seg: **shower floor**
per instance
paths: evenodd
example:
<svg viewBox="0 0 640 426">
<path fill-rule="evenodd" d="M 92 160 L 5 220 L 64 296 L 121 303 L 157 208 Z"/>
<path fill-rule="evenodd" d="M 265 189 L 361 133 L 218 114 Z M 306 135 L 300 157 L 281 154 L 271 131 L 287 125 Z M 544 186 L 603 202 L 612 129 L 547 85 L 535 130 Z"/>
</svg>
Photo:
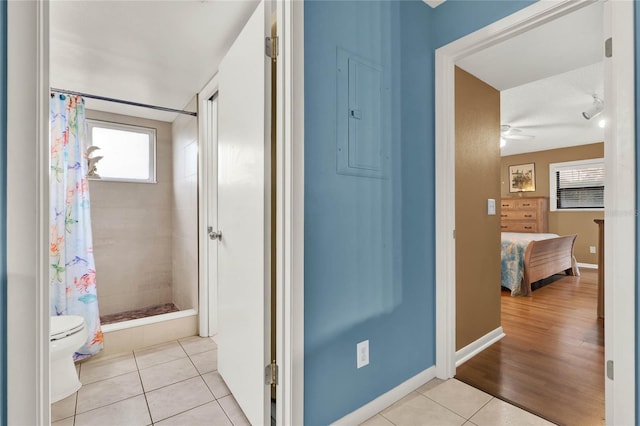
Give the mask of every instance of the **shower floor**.
<svg viewBox="0 0 640 426">
<path fill-rule="evenodd" d="M 118 313 L 100 316 L 101 325 L 116 323 L 136 319 L 179 311 L 179 309 L 172 303 L 166 303 L 168 304 L 157 305 L 135 310 L 126 311 Z"/>
</svg>

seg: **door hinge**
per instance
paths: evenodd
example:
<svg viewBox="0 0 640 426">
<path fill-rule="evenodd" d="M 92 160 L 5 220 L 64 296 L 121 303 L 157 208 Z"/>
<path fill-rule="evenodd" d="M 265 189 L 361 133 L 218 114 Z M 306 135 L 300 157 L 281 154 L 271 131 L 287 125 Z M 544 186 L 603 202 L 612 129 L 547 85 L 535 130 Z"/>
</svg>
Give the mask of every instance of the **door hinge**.
<svg viewBox="0 0 640 426">
<path fill-rule="evenodd" d="M 607 360 L 606 367 L 606 372 L 607 376 L 610 380 L 614 380 L 614 364 L 613 360 Z"/>
<path fill-rule="evenodd" d="M 274 386 L 278 385 L 278 368 L 277 364 L 274 362 L 265 367 L 265 384 L 268 385 Z"/>
<path fill-rule="evenodd" d="M 457 238 L 456 237 L 456 232 L 455 228 L 452 232 L 453 239 Z"/>
<path fill-rule="evenodd" d="M 268 57 L 273 59 L 277 58 L 278 54 L 278 36 L 273 36 L 275 37 L 266 37 L 265 40 L 265 53 Z"/>
<path fill-rule="evenodd" d="M 609 39 L 605 40 L 605 57 L 607 58 L 611 58 L 612 56 L 612 38 L 607 38 Z"/>
</svg>

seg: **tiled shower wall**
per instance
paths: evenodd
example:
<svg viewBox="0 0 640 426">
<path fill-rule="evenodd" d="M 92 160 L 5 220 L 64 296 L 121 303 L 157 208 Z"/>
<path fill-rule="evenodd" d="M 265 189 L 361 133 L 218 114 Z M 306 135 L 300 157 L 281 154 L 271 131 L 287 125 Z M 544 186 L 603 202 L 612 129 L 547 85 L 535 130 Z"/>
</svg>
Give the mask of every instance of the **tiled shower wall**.
<svg viewBox="0 0 640 426">
<path fill-rule="evenodd" d="M 181 114 L 173 123 L 173 197 L 172 201 L 173 225 L 172 237 L 173 287 L 173 302 L 180 309 L 197 308 L 198 300 L 198 237 L 197 233 L 198 207 L 197 191 L 198 175 L 197 118 Z M 197 105 L 195 96 L 185 109 L 191 111 L 196 111 Z"/>
<path fill-rule="evenodd" d="M 90 185 L 94 247 L 100 314 L 104 315 L 172 302 L 172 230 L 171 198 L 173 177 L 172 170 L 171 123 L 95 111 L 87 111 L 88 118 L 154 128 L 157 132 L 157 156 L 156 165 L 157 183 L 132 183 L 91 180 Z"/>
</svg>

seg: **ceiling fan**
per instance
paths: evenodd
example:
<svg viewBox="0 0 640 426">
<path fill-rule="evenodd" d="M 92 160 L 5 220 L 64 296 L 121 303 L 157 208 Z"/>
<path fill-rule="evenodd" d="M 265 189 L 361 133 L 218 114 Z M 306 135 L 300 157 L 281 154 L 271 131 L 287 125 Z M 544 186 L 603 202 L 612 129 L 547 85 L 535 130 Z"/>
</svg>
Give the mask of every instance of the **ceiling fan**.
<svg viewBox="0 0 640 426">
<path fill-rule="evenodd" d="M 523 130 L 506 124 L 500 125 L 501 133 L 501 138 L 508 140 L 527 140 L 535 138 L 535 136 L 523 133 Z"/>
<path fill-rule="evenodd" d="M 506 145 L 507 141 L 528 140 L 535 138 L 535 136 L 523 133 L 523 130 L 506 124 L 500 126 L 501 133 L 500 144 L 501 149 Z"/>
</svg>

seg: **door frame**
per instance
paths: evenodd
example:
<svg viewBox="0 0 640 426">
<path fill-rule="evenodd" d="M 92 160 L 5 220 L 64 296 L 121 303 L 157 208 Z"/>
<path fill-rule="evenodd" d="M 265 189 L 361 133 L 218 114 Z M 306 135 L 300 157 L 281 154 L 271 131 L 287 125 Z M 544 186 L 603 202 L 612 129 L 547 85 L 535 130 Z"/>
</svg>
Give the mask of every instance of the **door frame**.
<svg viewBox="0 0 640 426">
<path fill-rule="evenodd" d="M 278 155 L 282 165 L 278 170 L 279 197 L 278 202 L 278 219 L 282 232 L 278 234 L 278 300 L 283 302 L 278 310 L 278 361 L 280 372 L 278 391 L 277 425 L 303 424 L 304 346 L 304 207 L 304 110 L 304 59 L 303 2 L 276 1 L 280 26 L 279 49 L 282 58 L 277 77 L 282 88 L 278 93 L 278 109 L 281 126 L 278 141 Z M 27 50 L 35 49 L 35 54 L 25 58 L 34 74 L 16 75 L 14 89 L 9 91 L 7 103 L 24 105 L 33 114 L 24 114 L 15 123 L 15 128 L 31 129 L 34 136 L 33 163 L 36 173 L 30 168 L 21 168 L 25 172 L 13 178 L 17 181 L 23 178 L 35 183 L 37 195 L 12 208 L 14 214 L 30 217 L 35 214 L 36 223 L 25 226 L 23 231 L 34 233 L 37 247 L 25 240 L 19 251 L 35 258 L 35 280 L 38 284 L 24 290 L 30 294 L 25 299 L 21 293 L 15 297 L 31 301 L 32 309 L 17 317 L 8 318 L 13 324 L 14 333 L 24 336 L 36 336 L 27 343 L 14 346 L 16 351 L 29 345 L 29 350 L 21 351 L 21 357 L 28 356 L 27 361 L 9 367 L 19 367 L 7 380 L 9 389 L 19 388 L 22 392 L 10 392 L 9 403 L 15 413 L 8 418 L 22 419 L 31 414 L 35 424 L 50 424 L 49 370 L 48 259 L 48 187 L 49 181 L 48 158 L 49 106 L 48 102 L 49 82 L 49 6 L 47 2 L 34 2 L 31 8 L 20 15 L 23 25 L 17 26 L 11 34 Z M 23 90 L 35 91 L 39 96 L 25 98 Z M 24 382 L 23 377 L 35 377 L 33 381 Z M 34 26 L 38 30 L 36 36 L 32 34 Z M 25 322 L 24 318 L 32 318 L 33 322 Z M 8 146 L 15 145 L 8 139 Z M 13 11 L 9 3 L 9 15 Z M 27 394 L 32 397 L 20 398 Z"/>
<path fill-rule="evenodd" d="M 276 342 L 277 360 L 280 372 L 277 390 L 276 425 L 304 425 L 304 1 L 283 1 L 277 0 L 276 4 L 279 38 L 279 58 L 277 74 L 278 83 L 277 104 L 278 123 L 277 130 L 277 202 L 276 217 L 277 225 L 276 244 L 277 262 L 276 266 L 277 298 L 279 305 L 276 310 L 277 336 Z"/>
<path fill-rule="evenodd" d="M 49 151 L 49 2 L 37 1 L 33 2 L 8 2 L 7 7 L 7 79 L 7 115 L 7 153 L 11 152 L 27 166 L 8 168 L 7 219 L 13 217 L 13 227 L 7 231 L 7 252 L 13 254 L 15 263 L 8 262 L 7 275 L 7 340 L 12 343 L 7 347 L 7 423 L 50 424 L 49 363 L 50 346 L 49 331 Z M 14 304 L 27 304 L 21 309 L 11 309 Z M 33 53 L 24 56 L 25 51 Z"/>
<path fill-rule="evenodd" d="M 278 123 L 277 130 L 277 165 L 276 236 L 276 296 L 278 303 L 276 310 L 276 341 L 277 363 L 279 367 L 279 384 L 276 391 L 276 425 L 304 424 L 304 196 L 304 2 L 275 1 L 279 35 L 278 42 L 279 59 L 276 76 L 279 88 L 276 97 Z M 205 161 L 217 161 L 217 153 L 208 152 L 206 137 L 209 131 L 204 120 L 199 120 L 199 253 L 200 259 L 208 259 L 206 206 L 204 195 L 208 193 L 210 183 L 205 179 Z M 217 318 L 213 310 L 217 302 L 216 289 L 207 286 L 209 267 L 206 262 L 200 261 L 199 332 L 201 336 L 214 335 L 217 331 Z M 206 114 L 206 103 L 218 90 L 217 73 L 198 94 L 199 118 Z"/>
<path fill-rule="evenodd" d="M 217 166 L 215 173 L 209 174 L 207 164 L 217 164 L 217 149 L 213 149 L 212 134 L 214 126 L 209 122 L 210 110 L 210 100 L 218 91 L 218 79 L 217 72 L 197 95 L 198 115 L 198 204 L 199 276 L 199 296 L 198 300 L 199 308 L 199 336 L 204 337 L 212 337 L 218 332 L 218 324 L 216 310 L 218 301 L 217 294 L 217 279 L 208 280 L 210 275 L 217 268 L 217 263 L 211 266 L 208 261 L 211 254 L 207 227 L 209 223 L 210 196 L 213 190 L 217 200 Z M 217 148 L 217 137 L 215 143 Z"/>
<path fill-rule="evenodd" d="M 635 192 L 635 126 L 629 126 L 634 120 L 634 43 L 633 2 L 608 0 L 605 4 L 605 20 L 615 41 L 615 55 L 610 62 L 612 89 L 619 89 L 607 98 L 607 110 L 616 112 L 610 116 L 611 124 L 606 132 L 605 163 L 607 170 L 605 260 L 605 282 L 616 282 L 615 292 L 612 286 L 605 287 L 605 358 L 614 361 L 616 368 L 616 381 L 605 379 L 606 420 L 608 424 L 635 424 L 635 197 L 628 197 L 629 191 Z M 561 16 L 589 5 L 594 1 L 578 1 L 565 0 L 558 2 L 538 2 L 436 50 L 435 70 L 436 126 L 436 261 L 436 333 L 436 375 L 442 379 L 455 376 L 455 333 L 456 327 L 455 278 L 455 127 L 454 68 L 457 61 L 469 55 Z"/>
</svg>

